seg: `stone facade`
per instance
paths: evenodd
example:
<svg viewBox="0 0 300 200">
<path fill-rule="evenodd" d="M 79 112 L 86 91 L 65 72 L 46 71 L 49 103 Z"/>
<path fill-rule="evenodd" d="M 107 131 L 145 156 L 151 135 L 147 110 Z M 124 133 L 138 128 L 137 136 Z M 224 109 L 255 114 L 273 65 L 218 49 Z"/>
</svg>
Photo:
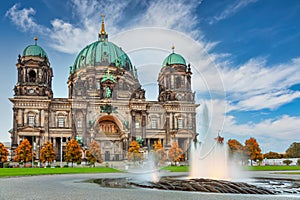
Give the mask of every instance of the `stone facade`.
<svg viewBox="0 0 300 200">
<path fill-rule="evenodd" d="M 196 132 L 196 112 L 195 95 L 191 89 L 191 67 L 183 62 L 176 62 L 176 55 L 183 59 L 179 54 L 172 53 L 167 57 L 170 61 L 165 63 L 158 76 L 159 95 L 157 101 L 146 101 L 145 96 L 145 91 L 141 86 L 137 77 L 135 67 L 132 67 L 130 61 L 118 64 L 109 60 L 109 51 L 98 55 L 99 62 L 81 64 L 80 59 L 87 58 L 88 54 L 83 57 L 81 52 L 78 56 L 68 78 L 68 87 L 69 91 L 68 98 L 53 98 L 52 81 L 53 73 L 47 55 L 41 55 L 45 52 L 40 53 L 24 52 L 22 56 L 20 54 L 17 63 L 18 81 L 14 89 L 14 97 L 9 99 L 13 104 L 13 128 L 10 132 L 13 149 L 26 137 L 34 146 L 38 153 L 42 145 L 49 139 L 53 144 L 58 158 L 60 157 L 60 148 L 64 148 L 67 142 L 72 138 L 77 138 L 84 148 L 89 148 L 90 141 L 95 140 L 100 143 L 104 160 L 121 160 L 126 159 L 126 151 L 131 141 L 142 137 L 144 148 L 150 150 L 155 140 L 160 139 L 165 147 L 170 146 L 173 140 L 177 140 L 180 147 L 186 150 Z M 104 30 L 101 30 L 96 48 L 104 49 L 101 45 L 107 41 L 107 35 Z"/>
</svg>

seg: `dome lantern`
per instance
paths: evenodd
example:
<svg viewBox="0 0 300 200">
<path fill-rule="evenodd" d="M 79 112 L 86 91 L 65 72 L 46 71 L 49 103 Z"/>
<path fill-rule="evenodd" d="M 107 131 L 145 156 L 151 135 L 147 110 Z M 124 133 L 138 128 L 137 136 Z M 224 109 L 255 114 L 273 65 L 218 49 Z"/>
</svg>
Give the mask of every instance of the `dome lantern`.
<svg viewBox="0 0 300 200">
<path fill-rule="evenodd" d="M 38 45 L 37 46 L 37 42 L 38 38 L 36 37 L 34 37 L 34 45 L 31 45 L 27 46 L 23 51 L 22 57 L 23 55 L 23 57 L 28 56 L 35 56 L 44 58 L 48 59 L 47 53 L 45 52 L 43 48 Z"/>
</svg>

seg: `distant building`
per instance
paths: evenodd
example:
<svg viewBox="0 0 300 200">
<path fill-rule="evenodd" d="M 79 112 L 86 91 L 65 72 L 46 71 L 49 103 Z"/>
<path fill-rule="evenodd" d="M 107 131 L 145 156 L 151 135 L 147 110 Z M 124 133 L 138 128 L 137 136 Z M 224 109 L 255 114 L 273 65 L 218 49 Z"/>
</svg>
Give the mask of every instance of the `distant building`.
<svg viewBox="0 0 300 200">
<path fill-rule="evenodd" d="M 103 19 L 97 41 L 88 45 L 80 51 L 74 63 L 70 68 L 70 72 L 67 84 L 69 91 L 68 98 L 54 98 L 52 88 L 53 69 L 51 68 L 48 55 L 37 43 L 37 38 L 35 38 L 35 44 L 27 46 L 19 57 L 16 64 L 18 77 L 14 90 L 14 97 L 9 99 L 13 104 L 13 128 L 10 132 L 12 148 L 16 148 L 22 139 L 26 138 L 34 145 L 35 151 L 39 151 L 42 145 L 49 139 L 53 144 L 58 158 L 60 157 L 60 147 L 64 148 L 66 144 L 71 138 L 75 138 L 82 143 L 82 147 L 88 148 L 91 141 L 96 140 L 100 143 L 105 160 L 120 160 L 125 159 L 125 153 L 131 141 L 138 138 L 143 140 L 143 146 L 151 149 L 154 141 L 160 139 L 165 147 L 170 145 L 173 139 L 177 140 L 180 147 L 187 149 L 190 141 L 196 131 L 196 112 L 195 95 L 191 88 L 191 69 L 182 56 L 173 52 L 165 58 L 158 76 L 158 82 L 159 90 L 158 101 L 146 101 L 145 96 L 145 90 L 141 88 L 138 78 L 136 69 L 125 52 L 119 47 L 113 43 L 108 41 L 108 35 L 105 30 Z"/>
</svg>

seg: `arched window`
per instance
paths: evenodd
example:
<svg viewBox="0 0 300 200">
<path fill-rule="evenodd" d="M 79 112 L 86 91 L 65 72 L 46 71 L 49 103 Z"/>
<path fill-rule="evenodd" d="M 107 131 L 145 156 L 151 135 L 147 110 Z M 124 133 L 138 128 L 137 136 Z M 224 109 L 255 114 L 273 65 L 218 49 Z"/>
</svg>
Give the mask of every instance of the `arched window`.
<svg viewBox="0 0 300 200">
<path fill-rule="evenodd" d="M 36 72 L 34 70 L 30 70 L 29 75 L 29 82 L 36 82 Z"/>
</svg>

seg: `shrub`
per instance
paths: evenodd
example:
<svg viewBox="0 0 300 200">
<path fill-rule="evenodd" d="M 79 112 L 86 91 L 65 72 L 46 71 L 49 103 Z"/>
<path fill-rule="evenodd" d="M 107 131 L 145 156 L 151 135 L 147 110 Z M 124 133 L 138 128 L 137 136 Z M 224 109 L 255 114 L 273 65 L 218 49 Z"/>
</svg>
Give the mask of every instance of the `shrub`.
<svg viewBox="0 0 300 200">
<path fill-rule="evenodd" d="M 297 160 L 297 165 L 300 166 L 300 159 Z"/>
<path fill-rule="evenodd" d="M 63 168 L 68 168 L 68 165 L 64 165 Z"/>
<path fill-rule="evenodd" d="M 288 160 L 283 160 L 283 163 L 287 165 L 288 166 L 294 161 L 290 160 L 286 159 Z"/>
</svg>

